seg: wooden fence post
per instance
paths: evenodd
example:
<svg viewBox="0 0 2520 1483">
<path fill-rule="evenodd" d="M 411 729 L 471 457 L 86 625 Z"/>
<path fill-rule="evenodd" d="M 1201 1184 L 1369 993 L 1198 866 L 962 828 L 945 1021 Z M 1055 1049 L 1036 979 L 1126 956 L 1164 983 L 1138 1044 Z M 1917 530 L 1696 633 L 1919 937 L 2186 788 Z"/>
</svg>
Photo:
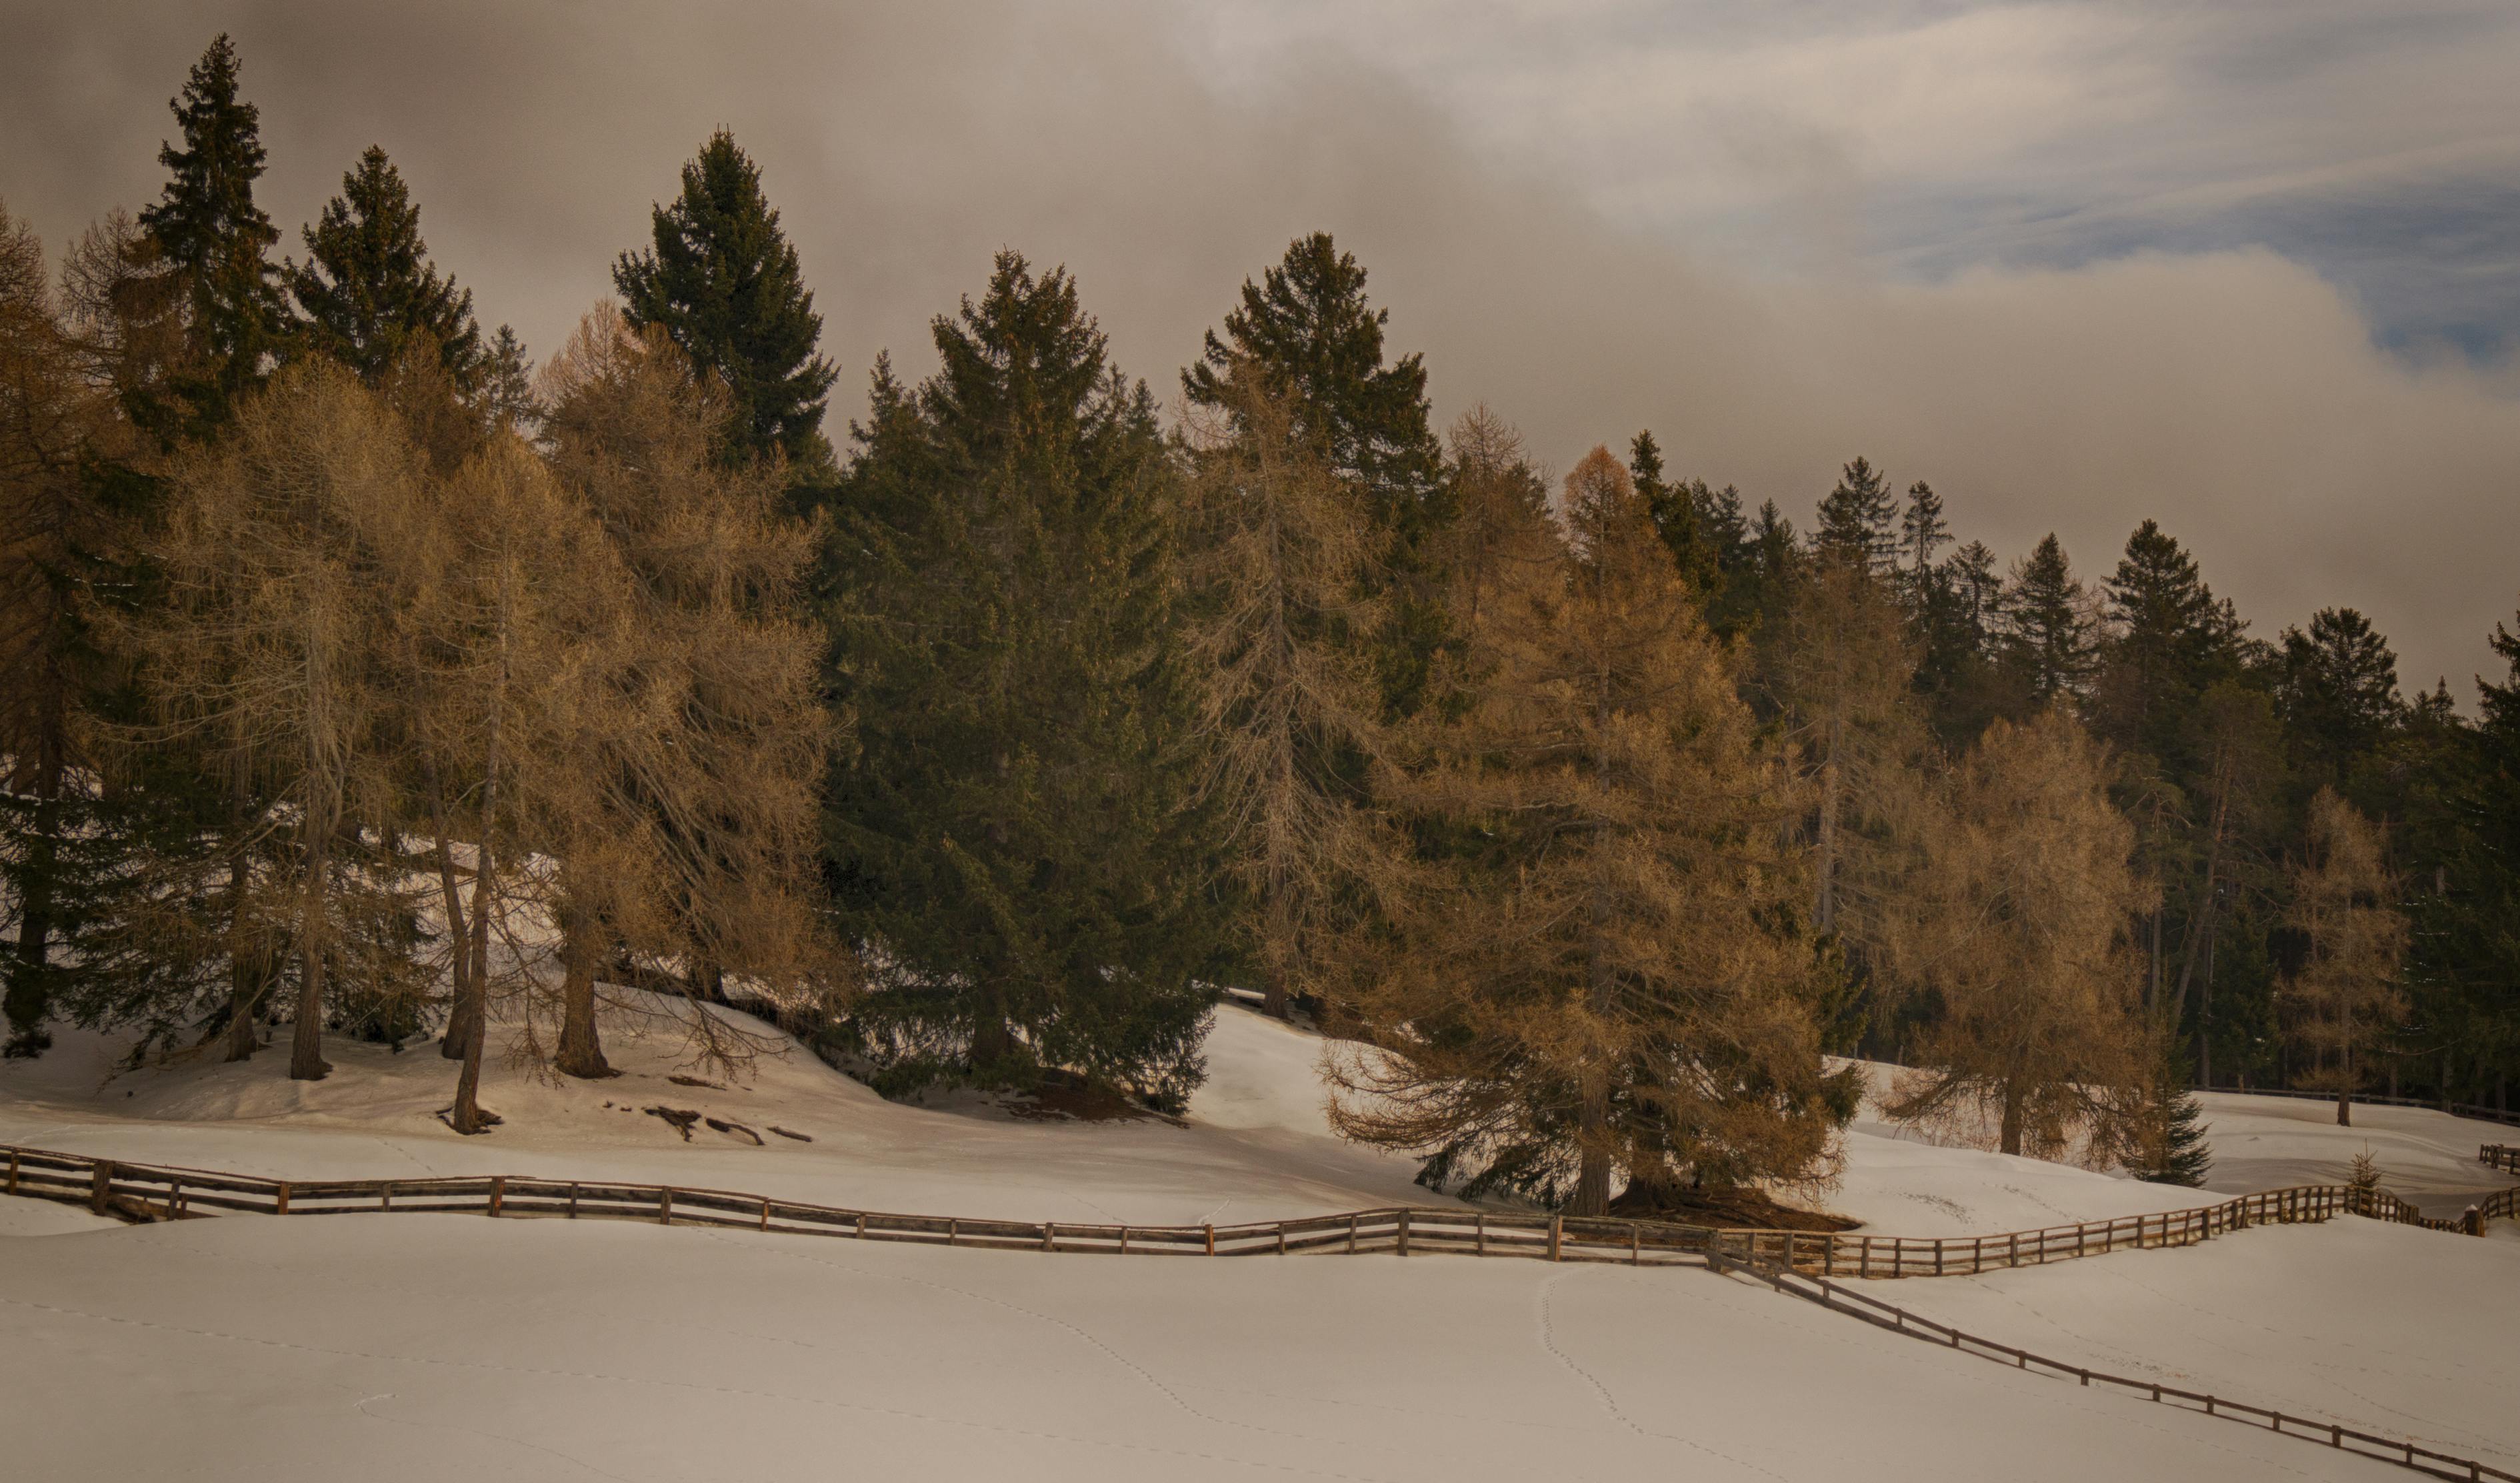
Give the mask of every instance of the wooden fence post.
<svg viewBox="0 0 2520 1483">
<path fill-rule="evenodd" d="M 665 1187 L 659 1190 L 659 1224 L 670 1226 L 672 1215 L 672 1187 Z"/>
<path fill-rule="evenodd" d="M 92 1168 L 90 1204 L 94 1214 L 101 1216 L 109 1214 L 113 1166 L 111 1160 L 96 1160 Z"/>
<path fill-rule="evenodd" d="M 1404 1206 L 1399 1213 L 1397 1232 L 1397 1254 L 1406 1257 L 1410 1252 L 1411 1221 L 1411 1211 Z"/>
<path fill-rule="evenodd" d="M 1550 1217 L 1549 1232 L 1549 1260 L 1554 1262 L 1560 1260 L 1562 1232 L 1562 1216 L 1553 1214 Z"/>
<path fill-rule="evenodd" d="M 9 1154 L 9 1162 L 7 1180 L 7 1192 L 12 1195 L 17 1194 L 19 1186 L 20 1150 L 12 1146 Z"/>
<path fill-rule="evenodd" d="M 503 1211 L 505 1175 L 493 1175 L 491 1182 L 488 1206 L 488 1215 L 492 1218 L 499 1218 Z"/>
<path fill-rule="evenodd" d="M 771 1201 L 765 1196 L 761 1202 L 759 1222 L 759 1229 L 764 1232 L 768 1231 L 769 1225 Z"/>
<path fill-rule="evenodd" d="M 275 1214 L 284 1216 L 290 1213 L 291 1190 L 291 1182 L 282 1181 L 278 1183 L 275 1198 Z"/>
<path fill-rule="evenodd" d="M 1216 1255 L 1215 1236 L 1215 1229 L 1212 1223 L 1203 1225 L 1204 1246 L 1204 1254 L 1211 1256 Z"/>
</svg>

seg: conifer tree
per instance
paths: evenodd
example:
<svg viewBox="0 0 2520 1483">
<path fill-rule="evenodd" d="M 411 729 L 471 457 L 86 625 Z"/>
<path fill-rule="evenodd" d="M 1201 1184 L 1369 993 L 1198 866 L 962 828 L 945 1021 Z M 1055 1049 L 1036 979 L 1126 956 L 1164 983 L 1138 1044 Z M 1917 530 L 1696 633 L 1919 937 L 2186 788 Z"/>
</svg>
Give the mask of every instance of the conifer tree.
<svg viewBox="0 0 2520 1483">
<path fill-rule="evenodd" d="M 2294 764 L 2310 780 L 2341 787 L 2350 786 L 2356 768 L 2374 753 L 2401 718 L 2404 707 L 2398 692 L 2396 657 L 2385 638 L 2357 609 L 2332 607 L 2316 612 L 2307 630 L 2289 626 L 2282 633 L 2277 699 Z"/>
<path fill-rule="evenodd" d="M 570 817 L 604 822 L 559 842 L 564 989 L 555 1065 L 575 1077 L 609 1074 L 601 1047 L 595 979 L 613 950 L 678 975 L 692 997 L 722 999 L 726 973 L 749 977 L 781 1006 L 822 1000 L 846 984 L 847 966 L 813 915 L 811 883 L 820 817 L 816 789 L 834 735 L 816 690 L 822 639 L 799 611 L 814 532 L 782 513 L 778 468 L 755 460 L 730 466 L 721 455 L 732 400 L 654 328 L 637 333 L 608 305 L 591 314 L 547 373 L 545 439 L 553 473 L 590 511 L 628 575 L 626 645 L 610 661 L 611 710 L 582 708 L 570 749 L 603 796 L 602 811 L 574 809 Z M 682 1020 L 698 1056 L 727 1062 L 749 1051 L 721 1016 L 695 1011 Z"/>
<path fill-rule="evenodd" d="M 282 275 L 301 316 L 292 331 L 297 343 L 310 353 L 327 355 L 348 367 L 376 385 L 417 337 L 432 342 L 443 369 L 461 392 L 475 390 L 488 368 L 469 290 L 460 290 L 431 263 L 419 229 L 419 210 L 398 171 L 381 148 L 370 146 L 342 179 L 342 193 L 327 202 L 317 223 L 301 230 L 308 260 L 286 262 Z"/>
<path fill-rule="evenodd" d="M 2287 922 L 2304 944 L 2303 958 L 2286 990 L 2295 1012 L 2293 1036 L 2313 1056 L 2313 1068 L 2300 1079 L 2305 1086 L 2335 1092 L 2337 1124 L 2350 1127 L 2352 1098 L 2367 1071 L 2369 1055 L 2405 1014 L 2407 1006 L 2397 978 L 2407 946 L 2408 922 L 2398 904 L 2398 882 L 2386 860 L 2383 831 L 2329 788 L 2322 787 L 2311 805 L 2307 849 L 2295 872 Z"/>
<path fill-rule="evenodd" d="M 533 386 L 533 367 L 522 343 L 510 325 L 500 324 L 486 350 L 481 392 L 490 426 L 529 434 L 540 423 L 541 407 Z"/>
<path fill-rule="evenodd" d="M 99 545 L 111 522 L 82 465 L 109 451 L 114 429 L 110 407 L 95 381 L 82 373 L 78 348 L 53 295 L 35 232 L 0 204 L 0 814 L 10 826 L 0 835 L 0 917 L 14 917 L 14 951 L 1 973 L 10 1056 L 36 1055 L 50 1043 L 46 1025 L 66 965 L 55 961 L 56 929 L 61 913 L 78 909 L 65 894 L 65 848 L 75 851 L 73 814 L 79 801 L 72 711 L 83 679 L 72 582 L 82 555 Z"/>
<path fill-rule="evenodd" d="M 1520 434 L 1483 404 L 1465 411 L 1448 431 L 1449 466 L 1459 512 L 1440 551 L 1440 564 L 1450 579 L 1442 595 L 1449 613 L 1468 632 L 1487 620 L 1494 605 L 1532 581 L 1536 573 L 1554 569 L 1563 552 L 1549 513 L 1549 486 L 1531 462 Z M 1456 689 L 1475 689 L 1480 679 L 1474 672 L 1455 676 Z"/>
<path fill-rule="evenodd" d="M 1900 817 L 1912 792 L 1914 752 L 1921 739 L 1911 689 L 1919 655 L 1887 584 L 1864 567 L 1823 559 L 1798 582 L 1778 635 L 1773 685 L 1800 773 L 1810 781 L 1814 852 L 1812 922 L 1816 931 L 1859 943 L 1869 940 L 1868 911 L 1888 856 L 1875 847 Z"/>
<path fill-rule="evenodd" d="M 2151 1099 L 2144 1110 L 2137 1147 L 2127 1166 L 2138 1180 L 2200 1189 L 2213 1161 L 2202 1101 L 2182 1085 L 2182 1070 L 2174 1061 L 2165 1061 L 2151 1088 Z"/>
<path fill-rule="evenodd" d="M 835 371 L 816 349 L 823 323 L 802 281 L 798 259 L 763 191 L 759 167 L 726 131 L 720 129 L 681 170 L 681 193 L 672 203 L 652 209 L 652 247 L 620 256 L 612 276 L 634 327 L 660 326 L 693 362 L 723 379 L 733 399 L 724 449 L 739 460 L 784 454 L 793 481 L 812 482 L 832 476 L 832 452 L 821 427 Z"/>
<path fill-rule="evenodd" d="M 1359 594 L 1370 543 L 1356 492 L 1324 466 L 1314 445 L 1297 434 L 1286 400 L 1249 367 L 1239 367 L 1224 382 L 1235 416 L 1206 429 L 1190 494 L 1191 585 L 1197 607 L 1190 626 L 1188 663 L 1205 679 L 1198 716 L 1209 766 L 1201 789 L 1214 804 L 1230 873 L 1251 897 L 1242 931 L 1261 967 L 1266 1011 L 1283 1018 L 1292 993 L 1316 993 L 1325 945 L 1333 938 L 1343 877 L 1356 876 L 1362 840 L 1357 778 L 1382 751 L 1379 697 L 1371 670 L 1346 635 L 1372 630 L 1377 614 Z"/>
<path fill-rule="evenodd" d="M 1823 1074 L 1812 1003 L 1815 961 L 1797 926 L 1799 882 L 1776 844 L 1792 793 L 1737 696 L 1726 651 L 1711 639 L 1629 478 L 1606 450 L 1596 450 L 1569 475 L 1566 508 L 1572 547 L 1560 567 L 1520 584 L 1483 620 L 1473 648 L 1488 683 L 1463 722 L 1437 737 L 1429 768 L 1384 786 L 1423 832 L 1452 840 L 1385 878 L 1388 926 L 1371 935 L 1355 1004 L 1370 1049 L 1334 1056 L 1334 1124 L 1350 1137 L 1428 1155 L 1427 1183 L 1527 1193 L 1578 1215 L 1601 1214 L 1619 1178 L 1642 1188 L 1797 1179 L 1820 1169 L 1831 1127 L 1852 1111 L 1852 1082 Z"/>
<path fill-rule="evenodd" d="M 1671 552 L 1683 577 L 1701 593 L 1701 602 L 1714 598 L 1721 564 L 1716 532 L 1710 529 L 1701 501 L 1708 498 L 1702 485 L 1667 482 L 1661 452 L 1649 429 L 1639 432 L 1632 441 L 1629 472 L 1640 497 L 1643 500 L 1656 532 Z"/>
<path fill-rule="evenodd" d="M 132 613 L 99 612 L 116 648 L 146 669 L 147 715 L 119 735 L 125 748 L 194 747 L 217 759 L 217 770 L 254 782 L 253 794 L 282 803 L 259 823 L 288 841 L 286 939 L 297 975 L 291 1078 L 319 1080 L 331 1070 L 320 1050 L 327 1013 L 355 998 L 404 1001 L 417 993 L 395 923 L 410 915 L 394 873 L 378 871 L 363 853 L 391 820 L 379 722 L 385 711 L 383 557 L 420 503 L 421 460 L 382 403 L 338 368 L 310 363 L 241 405 L 230 434 L 218 445 L 192 448 L 176 468 L 165 526 L 153 533 L 146 553 L 162 577 L 162 601 Z"/>
<path fill-rule="evenodd" d="M 183 142 L 164 145 L 158 158 L 170 175 L 160 199 L 138 216 L 153 245 L 155 267 L 173 277 L 183 307 L 188 352 L 160 396 L 140 408 L 143 423 L 163 438 L 193 434 L 225 421 L 237 399 L 261 382 L 286 327 L 276 268 L 267 258 L 280 234 L 254 200 L 254 185 L 264 169 L 265 154 L 258 137 L 258 110 L 239 97 L 239 61 L 230 39 L 222 32 L 193 67 L 183 92 L 171 102 Z"/>
<path fill-rule="evenodd" d="M 2148 1075 L 2137 992 L 2141 973 L 2129 935 L 2147 894 L 2130 867 L 2134 831 L 2106 797 L 2106 759 L 2070 719 L 2050 709 L 2020 725 L 1996 722 L 1964 762 L 1923 846 L 1924 859 L 1886 932 L 1886 965 L 1911 989 L 1933 996 L 1933 1014 L 1911 1047 L 1918 1071 L 1904 1079 L 1887 1110 L 1902 1121 L 1941 1118 L 1990 1124 L 2001 1151 L 2054 1157 L 2077 1151 L 2097 1165 L 2126 1152 Z"/>
<path fill-rule="evenodd" d="M 835 697 L 859 717 L 858 750 L 832 777 L 827 826 L 833 889 L 850 933 L 877 946 L 878 986 L 857 1012 L 858 1046 L 896 1090 L 944 1074 L 1015 1084 L 1057 1068 L 1176 1102 L 1197 1083 L 1209 999 L 1191 974 L 1212 952 L 1212 920 L 1203 900 L 1205 819 L 1187 804 L 1196 782 L 1188 737 L 1196 703 L 1175 628 L 1180 487 L 1145 385 L 1122 377 L 1064 271 L 1037 275 L 1017 253 L 1004 252 L 982 296 L 933 323 L 941 369 L 914 390 L 879 364 L 831 544 Z"/>
<path fill-rule="evenodd" d="M 2077 702 L 2088 681 L 2094 661 L 2096 622 L 2089 593 L 2073 574 L 2063 548 L 2051 532 L 2015 565 L 2003 597 L 2005 629 L 2004 652 L 2029 705 L 2035 708 Z"/>
<path fill-rule="evenodd" d="M 1369 306 L 1365 269 L 1325 232 L 1292 241 L 1281 263 L 1265 270 L 1260 283 L 1242 285 L 1239 305 L 1224 319 L 1224 336 L 1207 333 L 1201 359 L 1182 373 L 1190 404 L 1233 412 L 1225 379 L 1237 364 L 1247 363 L 1290 400 L 1300 433 L 1321 446 L 1328 467 L 1357 489 L 1381 551 L 1370 589 L 1391 606 L 1377 658 L 1388 701 L 1403 714 L 1417 707 L 1437 652 L 1447 643 L 1446 620 L 1436 596 L 1435 553 L 1453 511 L 1430 420 L 1422 359 L 1415 352 L 1385 363 L 1387 310 Z"/>
<path fill-rule="evenodd" d="M 2430 872 L 2433 889 L 2414 892 L 2407 979 L 2419 991 L 2429 1023 L 2452 1039 L 2470 1061 L 2479 1099 L 2508 1109 L 2510 1080 L 2520 1069 L 2520 633 L 2498 622 L 2487 641 L 2506 667 L 2501 679 L 2479 678 L 2478 724 L 2465 736 L 2443 790 L 2450 822 Z"/>
<path fill-rule="evenodd" d="M 1813 542 L 1815 551 L 1823 557 L 1880 575 L 1895 571 L 1900 558 L 1899 509 L 1886 476 L 1860 456 L 1844 467 L 1839 481 L 1821 503 Z"/>
<path fill-rule="evenodd" d="M 1938 572 L 1935 553 L 1951 540 L 1950 526 L 1943 514 L 1943 500 L 1925 481 L 1919 480 L 1910 487 L 1906 509 L 1901 514 L 1898 562 L 1902 587 L 1912 611 L 1923 611 Z"/>
<path fill-rule="evenodd" d="M 2117 746 L 2141 750 L 2175 763 L 2182 754 L 2179 731 L 2198 696 L 2210 685 L 2239 675 L 2242 623 L 2228 601 L 2216 599 L 2199 574 L 2194 559 L 2149 518 L 2132 534 L 2117 568 L 2107 581 L 2105 606 L 2111 626 L 2095 690 L 2092 713 L 2094 730 Z"/>
</svg>

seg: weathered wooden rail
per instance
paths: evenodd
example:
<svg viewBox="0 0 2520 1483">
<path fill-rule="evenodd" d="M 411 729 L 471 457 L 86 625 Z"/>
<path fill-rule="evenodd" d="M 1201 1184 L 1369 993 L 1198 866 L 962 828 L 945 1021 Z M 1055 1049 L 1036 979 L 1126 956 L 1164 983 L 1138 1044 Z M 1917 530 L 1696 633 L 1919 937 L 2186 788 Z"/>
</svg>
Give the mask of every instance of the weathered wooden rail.
<svg viewBox="0 0 2520 1483">
<path fill-rule="evenodd" d="M 2520 1147 L 2498 1145 L 2490 1145 L 2481 1147 L 2479 1157 L 2481 1163 L 2502 1172 L 2520 1175 Z"/>
<path fill-rule="evenodd" d="M 2520 1186 L 2497 1192 L 2453 1221 L 2430 1218 L 2390 1192 L 2328 1184 L 2266 1191 L 2186 1210 L 1968 1237 L 1905 1237 L 1865 1234 L 1750 1230 L 1446 1207 L 1388 1207 L 1271 1222 L 1188 1226 L 1036 1222 L 858 1210 L 721 1190 L 511 1175 L 394 1180 L 283 1181 L 0 1145 L 6 1157 L 5 1193 L 67 1201 L 135 1220 L 180 1219 L 229 1212 L 291 1215 L 406 1212 L 628 1220 L 956 1246 L 1076 1253 L 1224 1256 L 1335 1252 L 1445 1253 L 1653 1265 L 1696 1262 L 1709 1253 L 1828 1278 L 1885 1279 L 1967 1275 L 2135 1249 L 2189 1245 L 2260 1225 L 2322 1222 L 2348 1213 L 2431 1229 L 2483 1235 L 2489 1219 L 2520 1217 Z M 2481 1161 L 2505 1168 L 2514 1150 L 2488 1145 Z"/>
<path fill-rule="evenodd" d="M 2151 1380 L 2132 1378 L 2051 1358 L 1964 1331 L 1818 1277 L 1762 1262 L 1746 1262 L 1719 1253 L 1709 1253 L 1707 1266 L 1764 1282 L 1779 1292 L 1808 1301 L 1912 1338 L 2022 1370 L 2130 1394 L 2155 1402 L 2350 1452 L 2444 1478 L 2520 1483 L 2520 1475 L 2472 1459 L 2438 1452 L 2403 1438 L 2394 1438 Z"/>
</svg>

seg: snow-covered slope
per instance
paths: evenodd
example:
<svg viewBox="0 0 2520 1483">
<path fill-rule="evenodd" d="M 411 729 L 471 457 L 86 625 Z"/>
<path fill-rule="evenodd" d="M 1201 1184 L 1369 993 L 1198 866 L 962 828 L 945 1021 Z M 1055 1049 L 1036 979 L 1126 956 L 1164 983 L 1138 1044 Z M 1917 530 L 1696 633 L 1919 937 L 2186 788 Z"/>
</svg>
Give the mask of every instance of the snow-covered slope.
<svg viewBox="0 0 2520 1483">
<path fill-rule="evenodd" d="M 12 1462 L 28 1478 L 484 1479 L 745 1480 L 868 1477 L 1165 1480 L 1282 1476 L 1429 1482 L 1532 1478 L 2079 1480 L 2254 1478 L 2380 1479 L 2383 1464 L 1950 1354 L 1706 1272 L 1389 1256 L 1165 1262 L 962 1251 L 612 1224 L 385 1216 L 315 1221 L 229 1220 L 7 1241 L 0 1267 L 0 1395 L 13 1415 Z M 2513 1449 L 2512 1385 L 2507 1344 L 2446 1359 L 2393 1343 L 2359 1363 L 2408 1371 L 2350 1408 L 2357 1418 L 2422 1402 L 2409 1425 L 2502 1459 Z M 2165 1291 L 2210 1291 L 2173 1250 L 2077 1265 L 2133 1271 Z M 2254 1369 L 2252 1392 L 2287 1404 L 2322 1355 L 2295 1337 L 2296 1362 Z M 2269 1274 L 2281 1325 L 2319 1306 Z M 2455 1362 L 2474 1382 L 2424 1397 L 2421 1376 Z M 2062 1345 L 2046 1324 L 1989 1316 L 1986 1326 Z"/>
<path fill-rule="evenodd" d="M 600 1082 L 540 1079 L 492 1058 L 481 1097 L 507 1122 L 487 1137 L 459 1138 L 433 1115 L 450 1101 L 455 1069 L 428 1045 L 397 1055 L 382 1047 L 328 1040 L 335 1074 L 320 1083 L 290 1083 L 279 1048 L 237 1065 L 197 1063 L 112 1075 L 112 1047 L 100 1037 L 70 1033 L 43 1059 L 0 1065 L 0 1141 L 273 1177 L 337 1178 L 505 1172 L 741 1190 L 851 1207 L 1038 1220 L 1188 1224 L 1269 1219 L 1434 1198 L 1412 1183 L 1415 1164 L 1329 1137 L 1312 1065 L 1319 1042 L 1261 1016 L 1226 1010 L 1209 1049 L 1212 1075 L 1186 1127 L 1155 1119 L 1097 1123 L 1022 1120 L 980 1099 L 948 1099 L 937 1108 L 891 1103 L 794 1047 L 754 1059 L 748 1078 L 712 1088 L 678 1084 L 682 1039 L 622 1014 L 607 1027 L 607 1056 L 624 1075 Z M 766 1145 L 698 1127 L 691 1144 L 643 1109 L 653 1104 L 692 1109 L 761 1131 Z M 769 1134 L 771 1124 L 809 1136 L 810 1145 Z M 754 1033 L 785 1043 L 768 1025 L 745 1020 Z"/>
<path fill-rule="evenodd" d="M 41 1418 L 12 1427 L 12 1476 L 656 1480 L 887 1476 L 1166 1479 L 1268 1475 L 1390 1480 L 1636 1477 L 1965 1480 L 2383 1476 L 2380 1464 L 1956 1357 L 1710 1273 L 1391 1256 L 1103 1261 L 612 1224 L 398 1215 L 310 1221 L 232 1218 L 126 1230 L 40 1202 L 0 1200 L 0 1418 Z M 1227 1221 L 1426 1198 L 1407 1161 L 1338 1143 L 1327 1130 L 1311 1037 L 1232 1009 L 1221 1012 L 1190 1125 L 1029 1122 L 969 1099 L 932 1109 L 890 1104 L 800 1054 L 765 1059 L 741 1089 L 677 1086 L 673 1045 L 608 1030 L 620 1079 L 552 1085 L 495 1067 L 485 1100 L 511 1121 L 488 1138 L 459 1139 L 435 1120 L 453 1073 L 433 1053 L 333 1044 L 334 1078 L 294 1087 L 274 1056 L 107 1078 L 110 1047 L 75 1036 L 43 1061 L 0 1066 L 0 1140 L 292 1177 L 510 1171 L 710 1185 L 893 1209 L 1078 1220 Z M 1972 1280 L 1899 1283 L 1888 1295 L 2038 1349 L 2172 1375 L 2514 1465 L 2520 1362 L 2504 1339 L 2520 1246 L 2348 1221 Z M 2198 1193 L 1924 1143 L 1869 1121 L 1849 1134 L 1844 1186 L 1819 1199 L 1894 1234 L 2001 1230 L 2195 1202 Z M 655 1102 L 811 1135 L 763 1146 L 703 1130 L 693 1145 L 635 1108 Z M 2338 1162 L 2337 1137 L 2302 1124 L 2300 1159 Z"/>
</svg>

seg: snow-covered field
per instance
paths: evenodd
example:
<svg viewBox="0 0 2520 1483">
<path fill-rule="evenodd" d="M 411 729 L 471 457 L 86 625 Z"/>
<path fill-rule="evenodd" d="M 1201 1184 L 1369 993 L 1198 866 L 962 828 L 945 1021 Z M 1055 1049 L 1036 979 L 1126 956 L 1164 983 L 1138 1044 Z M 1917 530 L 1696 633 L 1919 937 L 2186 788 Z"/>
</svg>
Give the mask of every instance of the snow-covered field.
<svg viewBox="0 0 2520 1483">
<path fill-rule="evenodd" d="M 1707 1272 L 1390 1256 L 1171 1261 L 965 1251 L 622 1224 L 413 1216 L 213 1220 L 122 1229 L 42 1202 L 0 1200 L 0 1405 L 14 1476 L 721 1480 L 840 1477 L 1328 1478 L 2380 1478 L 2384 1464 L 1955 1356 Z M 0 1070 L 0 1141 L 292 1177 L 511 1171 L 708 1185 L 877 1208 L 1040 1219 L 1223 1222 L 1428 1198 L 1404 1161 L 1338 1144 L 1323 1128 L 1312 1040 L 1272 1022 L 1225 1011 L 1189 1126 L 1018 1121 L 988 1105 L 895 1106 L 802 1056 L 763 1062 L 745 1090 L 678 1087 L 669 1046 L 609 1042 L 622 1079 L 552 1088 L 499 1069 L 484 1099 L 511 1121 L 490 1138 L 461 1140 L 433 1120 L 453 1077 L 434 1054 L 334 1045 L 331 1081 L 292 1087 L 275 1058 L 104 1079 L 106 1047 L 65 1036 L 64 1054 Z M 2520 1470 L 2519 1238 L 2479 1240 L 2349 1220 L 1989 1277 L 1884 1285 L 1883 1295 L 2001 1339 L 2415 1439 Z M 1889 1235 L 1987 1232 L 2198 1203 L 2200 1194 L 1903 1139 L 1870 1122 L 1849 1135 L 1844 1186 L 1821 1200 Z M 2493 1187 L 2473 1162 L 2477 1124 L 2392 1109 L 2342 1135 L 2314 1103 L 2212 1098 L 2219 1188 L 2333 1177 L 2366 1135 L 2387 1168 Z M 635 1107 L 657 1102 L 813 1135 L 761 1147 L 702 1129 L 691 1146 Z"/>
</svg>

